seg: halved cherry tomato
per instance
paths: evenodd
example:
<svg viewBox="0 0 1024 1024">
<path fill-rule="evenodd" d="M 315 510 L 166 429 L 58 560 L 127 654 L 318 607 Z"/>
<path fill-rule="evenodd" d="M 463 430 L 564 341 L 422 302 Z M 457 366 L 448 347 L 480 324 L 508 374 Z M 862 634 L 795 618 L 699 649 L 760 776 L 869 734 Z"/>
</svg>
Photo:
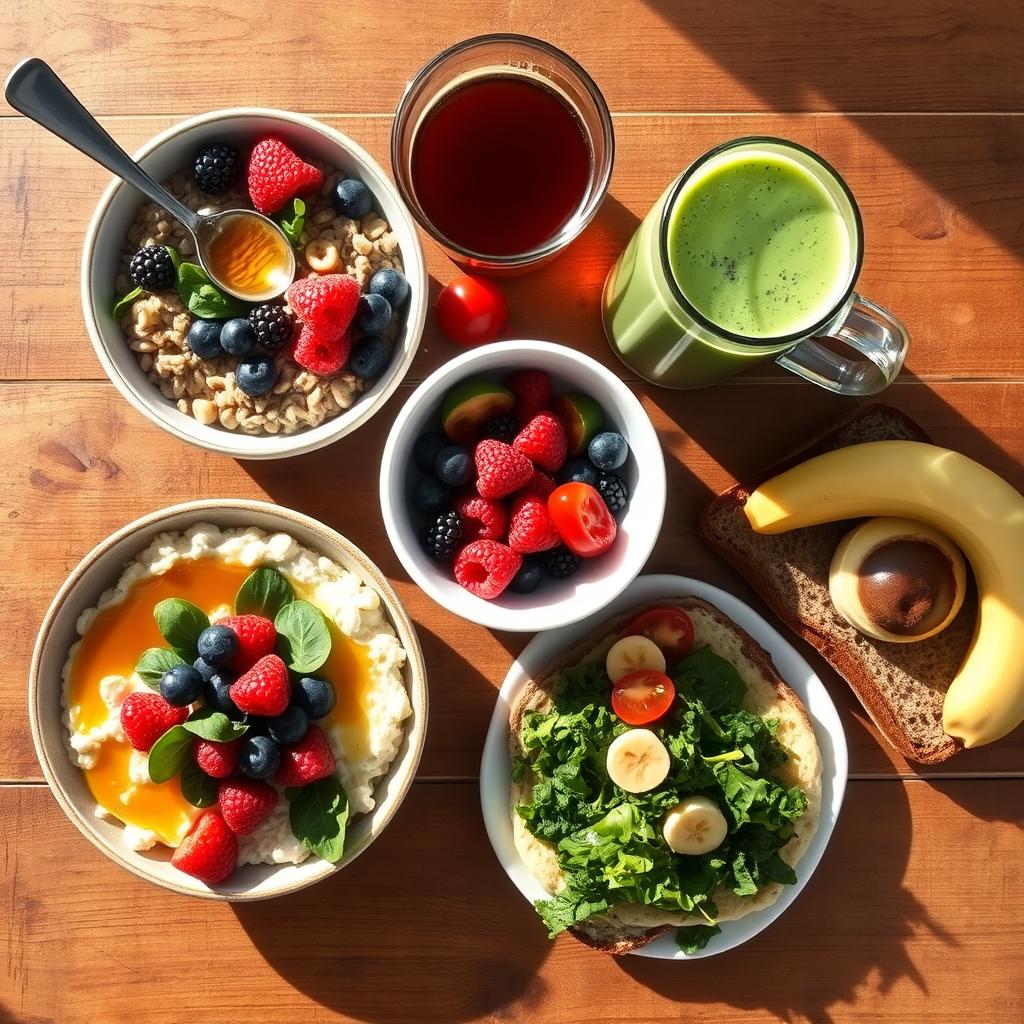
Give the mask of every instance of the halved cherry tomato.
<svg viewBox="0 0 1024 1024">
<path fill-rule="evenodd" d="M 620 719 L 629 725 L 643 725 L 651 723 L 666 713 L 672 706 L 676 693 L 672 680 L 665 674 L 652 669 L 642 669 L 622 677 L 612 688 L 611 702 L 613 710 Z"/>
<path fill-rule="evenodd" d="M 441 329 L 453 342 L 466 347 L 470 347 L 497 340 L 506 329 L 508 318 L 508 307 L 503 295 L 496 285 L 489 281 L 467 275 L 460 275 L 453 279 L 441 290 L 436 303 L 436 313 Z"/>
<path fill-rule="evenodd" d="M 666 606 L 654 608 L 642 613 L 634 618 L 629 625 L 628 634 L 647 636 L 660 648 L 670 663 L 687 655 L 692 648 L 694 636 L 693 625 L 688 615 L 680 609 Z"/>
<path fill-rule="evenodd" d="M 583 558 L 594 557 L 605 553 L 613 544 L 617 531 L 617 524 L 600 493 L 592 486 L 579 482 L 570 482 L 557 487 L 548 497 L 548 510 L 555 528 L 565 545 L 576 555 Z"/>
</svg>

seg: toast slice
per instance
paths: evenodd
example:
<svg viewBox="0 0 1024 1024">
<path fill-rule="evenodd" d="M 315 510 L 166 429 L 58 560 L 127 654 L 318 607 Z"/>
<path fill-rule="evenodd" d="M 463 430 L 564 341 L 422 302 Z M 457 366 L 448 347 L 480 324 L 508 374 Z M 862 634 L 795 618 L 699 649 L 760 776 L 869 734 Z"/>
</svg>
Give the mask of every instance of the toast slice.
<svg viewBox="0 0 1024 1024">
<path fill-rule="evenodd" d="M 739 483 L 713 500 L 701 516 L 700 533 L 707 544 L 736 568 L 773 610 L 796 633 L 813 646 L 848 683 L 886 740 L 908 759 L 924 764 L 940 763 L 955 754 L 961 746 L 942 729 L 942 711 L 945 694 L 969 647 L 976 618 L 976 598 L 972 590 L 954 622 L 939 635 L 913 644 L 892 644 L 861 635 L 834 611 L 829 594 L 828 577 L 833 551 L 852 524 L 848 521 L 807 528 L 771 536 L 754 533 L 743 511 L 748 495 L 760 482 L 810 457 L 850 445 L 879 440 L 930 440 L 920 427 L 901 412 L 879 403 L 867 406 L 804 449 L 761 474 L 758 480 Z"/>
</svg>

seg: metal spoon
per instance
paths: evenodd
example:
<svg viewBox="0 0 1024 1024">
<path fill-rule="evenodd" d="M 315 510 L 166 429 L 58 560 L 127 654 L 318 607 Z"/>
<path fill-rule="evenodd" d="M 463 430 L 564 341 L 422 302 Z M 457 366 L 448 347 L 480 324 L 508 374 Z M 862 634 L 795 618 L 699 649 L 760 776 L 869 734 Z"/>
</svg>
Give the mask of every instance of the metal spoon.
<svg viewBox="0 0 1024 1024">
<path fill-rule="evenodd" d="M 264 301 L 281 294 L 294 279 L 296 267 L 294 250 L 288 238 L 273 220 L 249 209 L 229 210 L 203 216 L 187 207 L 149 176 L 107 133 L 47 64 L 39 58 L 31 57 L 18 63 L 7 78 L 5 96 L 10 105 L 100 164 L 158 204 L 184 225 L 192 236 L 200 264 L 218 287 L 236 297 L 251 302 Z M 273 229 L 275 254 L 283 273 L 268 276 L 268 283 L 262 291 L 240 291 L 221 278 L 211 264 L 210 249 L 213 242 L 231 221 L 241 217 L 257 220 Z"/>
</svg>

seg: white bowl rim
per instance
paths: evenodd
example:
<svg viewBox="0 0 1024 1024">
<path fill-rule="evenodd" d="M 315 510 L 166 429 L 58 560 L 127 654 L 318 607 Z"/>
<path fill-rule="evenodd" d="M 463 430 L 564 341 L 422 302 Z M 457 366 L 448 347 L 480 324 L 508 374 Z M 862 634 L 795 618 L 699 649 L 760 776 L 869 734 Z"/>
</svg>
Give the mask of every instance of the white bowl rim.
<svg viewBox="0 0 1024 1024">
<path fill-rule="evenodd" d="M 198 437 L 186 437 L 174 427 L 172 418 L 157 411 L 156 399 L 168 402 L 155 388 L 153 401 L 141 395 L 123 375 L 109 355 L 97 317 L 91 281 L 96 239 L 111 203 L 120 190 L 132 188 L 116 177 L 106 186 L 89 222 L 82 249 L 80 291 L 83 313 L 92 346 L 109 380 L 134 409 L 175 438 L 209 451 L 240 459 L 255 460 L 284 458 L 315 451 L 338 440 L 359 428 L 388 401 L 407 375 L 420 345 L 429 303 L 426 263 L 416 224 L 395 185 L 374 158 L 356 142 L 335 129 L 307 115 L 274 108 L 234 107 L 211 111 L 181 120 L 155 135 L 131 155 L 137 163 L 188 130 L 223 121 L 255 117 L 282 121 L 315 132 L 346 151 L 355 161 L 365 167 L 386 186 L 403 219 L 402 232 L 410 241 L 402 246 L 403 271 L 410 284 L 414 298 L 409 301 L 405 330 L 410 339 L 401 361 L 395 365 L 385 386 L 372 402 L 355 402 L 352 418 L 345 419 L 347 411 L 318 427 L 288 435 L 242 435 L 197 424 Z"/>
<path fill-rule="evenodd" d="M 638 576 L 611 604 L 596 615 L 555 632 L 538 634 L 524 649 L 502 683 L 485 739 L 480 768 L 480 797 L 486 832 L 495 854 L 511 881 L 529 903 L 548 895 L 524 865 L 512 841 L 508 735 L 510 707 L 528 680 L 565 651 L 599 627 L 609 616 L 645 602 L 689 595 L 702 598 L 720 608 L 767 650 L 780 673 L 807 706 L 822 756 L 822 808 L 817 830 L 797 867 L 797 884 L 785 887 L 774 905 L 735 921 L 722 923 L 722 932 L 697 954 L 685 954 L 676 946 L 673 933 L 664 935 L 631 954 L 654 959 L 689 960 L 718 955 L 747 942 L 775 921 L 795 900 L 818 867 L 834 829 L 843 800 L 848 772 L 848 749 L 841 719 L 826 687 L 797 649 L 757 612 L 729 592 L 693 578 L 664 574 Z"/>
<path fill-rule="evenodd" d="M 380 503 L 387 534 L 398 559 L 413 581 L 433 600 L 442 607 L 446 607 L 445 587 L 418 566 L 395 542 L 399 535 L 397 513 L 391 500 L 390 485 L 398 439 L 408 422 L 423 405 L 434 401 L 434 391 L 450 378 L 471 372 L 476 363 L 508 355 L 517 359 L 532 352 L 544 352 L 583 366 L 606 379 L 625 404 L 632 405 L 640 423 L 646 425 L 648 448 L 657 454 L 645 468 L 645 481 L 652 491 L 650 498 L 659 511 L 646 536 L 633 541 L 637 555 L 633 560 L 635 565 L 624 587 L 641 572 L 660 534 L 666 509 L 666 475 L 663 450 L 656 431 L 640 401 L 624 382 L 600 362 L 565 345 L 539 340 L 513 339 L 480 346 L 447 361 L 423 381 L 403 404 L 389 432 L 381 458 Z M 476 612 L 471 617 L 453 609 L 453 613 L 488 628 L 508 632 L 533 632 L 556 629 L 597 612 L 617 596 L 613 593 L 599 603 L 578 601 L 565 603 L 565 610 L 560 614 L 551 608 L 510 610 L 481 599 L 475 601 Z M 629 441 L 635 455 L 634 437 Z"/>
</svg>

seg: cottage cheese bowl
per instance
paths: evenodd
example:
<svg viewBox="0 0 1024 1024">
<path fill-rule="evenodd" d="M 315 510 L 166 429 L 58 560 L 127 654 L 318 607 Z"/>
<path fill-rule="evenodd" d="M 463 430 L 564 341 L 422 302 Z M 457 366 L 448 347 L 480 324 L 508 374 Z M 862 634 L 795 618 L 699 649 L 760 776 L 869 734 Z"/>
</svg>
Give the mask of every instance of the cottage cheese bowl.
<svg viewBox="0 0 1024 1024">
<path fill-rule="evenodd" d="M 416 635 L 396 596 L 376 568 L 345 539 L 308 517 L 260 502 L 206 501 L 168 508 L 130 524 L 90 552 L 58 593 L 41 627 L 30 675 L 30 714 L 38 758 L 60 804 L 79 829 L 111 858 L 148 880 L 182 893 L 229 900 L 260 899 L 298 889 L 329 875 L 359 854 L 387 824 L 411 783 L 422 745 L 426 718 L 426 680 Z M 127 694 L 153 692 L 131 668 L 139 652 L 162 642 L 152 620 L 153 603 L 171 595 L 191 600 L 217 621 L 226 614 L 239 585 L 257 566 L 273 568 L 289 581 L 296 597 L 320 609 L 330 629 L 331 651 L 318 675 L 332 679 L 338 702 L 318 723 L 336 763 L 335 775 L 348 797 L 350 813 L 343 854 L 335 865 L 311 853 L 292 833 L 289 800 L 281 794 L 272 812 L 250 834 L 238 836 L 238 867 L 224 882 L 208 886 L 170 864 L 171 853 L 201 811 L 184 799 L 178 779 L 154 785 L 146 753 L 127 744 L 119 713 Z"/>
</svg>

